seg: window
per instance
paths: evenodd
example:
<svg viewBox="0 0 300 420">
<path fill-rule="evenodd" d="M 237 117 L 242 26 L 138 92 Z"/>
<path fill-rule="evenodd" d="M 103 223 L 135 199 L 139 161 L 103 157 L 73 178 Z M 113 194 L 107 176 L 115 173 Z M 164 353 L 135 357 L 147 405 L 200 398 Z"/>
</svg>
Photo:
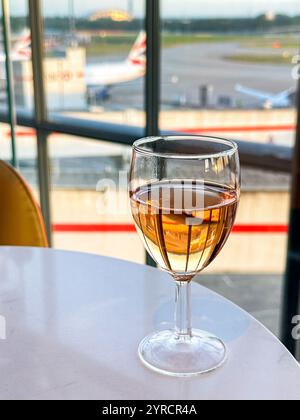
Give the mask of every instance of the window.
<svg viewBox="0 0 300 420">
<path fill-rule="evenodd" d="M 59 15 L 48 2 L 44 2 L 45 50 L 44 67 L 48 109 L 50 117 L 56 114 L 83 119 L 122 125 L 145 127 L 144 105 L 144 77 L 146 69 L 146 38 L 144 28 L 144 1 L 129 2 L 125 0 L 119 1 L 101 2 L 94 0 L 83 3 L 75 0 L 61 0 Z"/>
<path fill-rule="evenodd" d="M 19 111 L 31 115 L 33 110 L 33 81 L 31 55 L 31 42 L 28 17 L 28 2 L 25 0 L 9 0 L 9 4 L 11 15 L 10 21 L 11 27 L 11 47 L 13 70 L 14 89 L 16 106 L 18 112 Z"/>
<path fill-rule="evenodd" d="M 52 182 L 51 201 L 54 236 L 54 241 L 53 245 L 57 248 L 89 252 L 143 263 L 145 259 L 144 250 L 132 224 L 132 220 L 127 193 L 127 176 L 131 153 L 130 147 L 60 134 L 56 133 L 49 137 L 51 165 L 51 178 Z"/>
<path fill-rule="evenodd" d="M 187 0 L 187 2 L 162 0 L 163 25 L 162 42 L 162 108 L 160 125 L 161 129 L 170 129 L 193 134 L 224 136 L 234 139 L 290 146 L 294 145 L 296 115 L 295 104 L 297 81 L 294 77 L 300 39 L 299 34 L 295 29 L 295 25 L 299 25 L 300 5 L 295 1 L 288 1 L 283 4 L 275 0 L 242 2 L 222 0 L 208 1 Z"/>
<path fill-rule="evenodd" d="M 207 1 L 188 0 L 184 2 L 162 0 L 162 55 L 161 74 L 162 82 L 160 124 L 161 130 L 171 130 L 188 134 L 197 134 L 229 138 L 237 141 L 290 147 L 294 145 L 296 122 L 296 96 L 297 82 L 295 74 L 300 38 L 295 25 L 299 25 L 300 5 L 295 1 L 280 2 L 276 1 L 250 1 L 246 2 L 221 0 Z M 286 262 L 287 230 L 290 199 L 290 176 L 277 170 L 268 171 L 242 166 L 242 196 L 235 229 L 222 253 L 198 280 L 227 296 L 252 313 L 273 331 L 278 334 L 281 302 L 282 277 Z"/>
</svg>

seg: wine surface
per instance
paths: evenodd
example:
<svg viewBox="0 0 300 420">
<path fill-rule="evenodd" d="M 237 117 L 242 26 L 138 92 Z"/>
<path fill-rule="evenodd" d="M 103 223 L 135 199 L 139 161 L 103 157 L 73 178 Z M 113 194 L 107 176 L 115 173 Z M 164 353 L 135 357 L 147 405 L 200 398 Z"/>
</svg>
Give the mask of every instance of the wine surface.
<svg viewBox="0 0 300 420">
<path fill-rule="evenodd" d="M 131 205 L 133 217 L 139 234 L 152 258 L 157 262 L 160 267 L 180 277 L 186 274 L 186 278 L 191 277 L 202 270 L 213 261 L 224 245 L 231 231 L 235 218 L 238 201 L 238 196 L 237 192 L 220 185 L 197 182 L 172 180 L 154 183 L 142 187 L 131 194 Z"/>
</svg>

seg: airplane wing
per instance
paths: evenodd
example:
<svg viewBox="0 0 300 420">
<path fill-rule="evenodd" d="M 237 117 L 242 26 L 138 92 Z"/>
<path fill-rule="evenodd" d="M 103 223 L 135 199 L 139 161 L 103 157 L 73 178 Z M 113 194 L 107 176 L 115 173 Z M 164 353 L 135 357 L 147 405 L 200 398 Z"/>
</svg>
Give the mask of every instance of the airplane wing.
<svg viewBox="0 0 300 420">
<path fill-rule="evenodd" d="M 292 87 L 288 89 L 275 95 L 275 99 L 278 101 L 287 99 L 290 95 L 296 91 L 297 90 L 293 87 Z"/>
<path fill-rule="evenodd" d="M 253 89 L 245 87 L 241 85 L 236 85 L 235 90 L 240 93 L 242 93 L 255 98 L 262 100 L 271 100 L 274 96 L 274 95 L 269 93 Z"/>
</svg>

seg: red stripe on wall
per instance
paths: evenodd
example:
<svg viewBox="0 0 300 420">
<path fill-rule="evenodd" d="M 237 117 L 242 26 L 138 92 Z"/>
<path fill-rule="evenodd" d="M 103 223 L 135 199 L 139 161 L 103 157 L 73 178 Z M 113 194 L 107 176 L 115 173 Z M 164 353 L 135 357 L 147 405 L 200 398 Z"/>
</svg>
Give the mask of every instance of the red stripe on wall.
<svg viewBox="0 0 300 420">
<path fill-rule="evenodd" d="M 53 232 L 60 233 L 95 233 L 99 232 L 106 233 L 129 233 L 136 232 L 135 226 L 131 224 L 54 224 L 53 227 Z"/>
<path fill-rule="evenodd" d="M 27 130 L 21 131 L 23 130 L 17 130 L 16 132 L 16 136 L 19 137 L 35 137 L 36 135 L 36 131 L 34 130 Z M 11 132 L 9 131 L 8 130 L 5 134 L 6 137 L 9 138 L 11 137 Z"/>
<path fill-rule="evenodd" d="M 58 233 L 131 233 L 136 232 L 135 226 L 132 224 L 54 224 L 53 227 L 53 232 Z M 268 234 L 283 233 L 288 233 L 288 225 L 248 225 L 244 224 L 242 225 L 235 225 L 233 229 L 233 233 L 264 233 Z"/>
<path fill-rule="evenodd" d="M 288 226 L 286 225 L 235 225 L 233 229 L 233 233 L 287 233 L 288 231 Z"/>
</svg>

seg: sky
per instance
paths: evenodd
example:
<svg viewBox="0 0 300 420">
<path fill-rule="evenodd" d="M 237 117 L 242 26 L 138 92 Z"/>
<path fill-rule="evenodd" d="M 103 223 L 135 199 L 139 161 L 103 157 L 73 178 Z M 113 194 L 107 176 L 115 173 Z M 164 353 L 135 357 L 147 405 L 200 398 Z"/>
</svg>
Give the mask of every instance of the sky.
<svg viewBox="0 0 300 420">
<path fill-rule="evenodd" d="M 196 17 L 238 17 L 242 16 L 251 17 L 269 11 L 293 15 L 297 14 L 300 15 L 300 0 L 161 0 L 162 17 L 167 17 L 187 18 Z M 130 1 L 133 3 L 134 16 L 143 16 L 144 6 L 144 0 L 77 0 L 73 0 L 74 4 L 75 14 L 78 16 L 87 15 L 97 10 L 102 10 L 116 8 L 127 10 Z M 43 0 L 43 6 L 45 14 L 49 16 L 62 15 L 68 15 L 69 4 L 72 0 Z M 11 15 L 24 15 L 27 2 L 26 0 L 10 0 Z"/>
</svg>

